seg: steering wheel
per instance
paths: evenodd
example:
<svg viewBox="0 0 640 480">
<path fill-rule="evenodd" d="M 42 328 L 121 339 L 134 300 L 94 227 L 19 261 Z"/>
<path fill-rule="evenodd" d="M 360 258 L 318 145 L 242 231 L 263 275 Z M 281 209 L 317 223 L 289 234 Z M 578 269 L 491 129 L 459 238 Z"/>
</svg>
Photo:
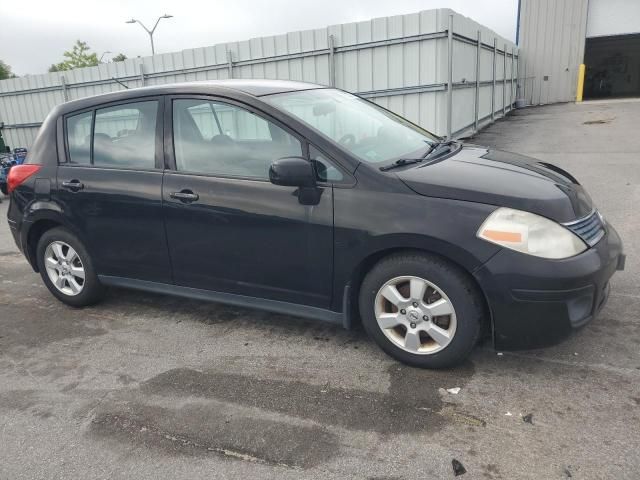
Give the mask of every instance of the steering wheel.
<svg viewBox="0 0 640 480">
<path fill-rule="evenodd" d="M 339 144 L 349 147 L 355 145 L 356 141 L 355 135 L 354 135 L 350 133 L 343 135 L 338 141 Z"/>
</svg>

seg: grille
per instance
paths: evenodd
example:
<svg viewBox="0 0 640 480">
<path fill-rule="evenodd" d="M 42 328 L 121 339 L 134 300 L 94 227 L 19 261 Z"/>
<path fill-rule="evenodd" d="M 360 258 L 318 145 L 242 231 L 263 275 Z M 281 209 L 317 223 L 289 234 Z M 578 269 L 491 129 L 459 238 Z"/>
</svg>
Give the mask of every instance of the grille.
<svg viewBox="0 0 640 480">
<path fill-rule="evenodd" d="M 590 246 L 594 246 L 605 234 L 605 227 L 601 216 L 595 209 L 592 213 L 578 220 L 564 224 L 564 226 L 571 230 L 582 239 Z"/>
</svg>

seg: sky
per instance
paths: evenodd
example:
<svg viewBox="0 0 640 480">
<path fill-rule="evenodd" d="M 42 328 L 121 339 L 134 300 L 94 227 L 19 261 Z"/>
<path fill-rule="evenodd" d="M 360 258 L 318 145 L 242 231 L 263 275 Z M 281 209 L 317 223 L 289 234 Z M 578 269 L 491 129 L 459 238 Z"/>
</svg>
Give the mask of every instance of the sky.
<svg viewBox="0 0 640 480">
<path fill-rule="evenodd" d="M 367 20 L 372 18 L 417 12 L 423 10 L 448 7 L 492 29 L 509 40 L 515 40 L 517 0 L 324 0 L 318 1 L 296 0 L 229 0 L 223 1 L 167 0 L 2 0 L 0 6 L 0 59 L 11 66 L 14 73 L 19 75 L 45 73 L 51 64 L 60 62 L 64 51 L 70 49 L 77 39 L 84 40 L 99 57 L 107 50 L 114 53 L 104 55 L 104 61 L 121 52 L 130 57 L 150 55 L 149 37 L 140 26 L 124 23 L 131 18 L 136 18 L 150 28 L 158 17 L 166 13 L 175 17 L 161 21 L 154 35 L 156 53 L 164 53 L 227 42 L 314 28 L 321 28 L 333 24 Z"/>
</svg>

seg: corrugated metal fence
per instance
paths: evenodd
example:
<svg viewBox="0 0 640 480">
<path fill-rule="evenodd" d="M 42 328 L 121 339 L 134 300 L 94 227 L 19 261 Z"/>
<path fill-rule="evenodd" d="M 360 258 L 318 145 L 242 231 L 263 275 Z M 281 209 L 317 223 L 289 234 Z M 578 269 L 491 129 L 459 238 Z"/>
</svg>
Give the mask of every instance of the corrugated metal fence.
<svg viewBox="0 0 640 480">
<path fill-rule="evenodd" d="M 121 89 L 176 82 L 233 78 L 291 79 L 335 86 L 370 99 L 440 135 L 457 136 L 473 131 L 510 111 L 515 100 L 518 69 L 518 57 L 515 45 L 483 26 L 447 8 L 399 16 L 388 17 L 224 44 L 134 59 L 74 70 L 0 81 L 0 121 L 4 122 L 5 142 L 13 147 L 30 146 L 42 121 L 53 106 L 66 101 Z"/>
<path fill-rule="evenodd" d="M 520 27 L 521 62 L 520 89 L 519 95 L 532 105 L 573 101 L 576 97 L 576 90 L 578 69 L 584 58 L 585 37 L 589 2 L 585 0 L 521 0 L 519 21 Z"/>
</svg>

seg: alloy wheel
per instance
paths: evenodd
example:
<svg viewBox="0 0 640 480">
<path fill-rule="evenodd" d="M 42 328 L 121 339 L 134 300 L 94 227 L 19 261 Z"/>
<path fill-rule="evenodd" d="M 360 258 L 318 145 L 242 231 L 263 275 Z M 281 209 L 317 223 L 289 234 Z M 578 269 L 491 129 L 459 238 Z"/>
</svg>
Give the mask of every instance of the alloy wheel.
<svg viewBox="0 0 640 480">
<path fill-rule="evenodd" d="M 414 354 L 427 355 L 435 353 L 447 347 L 455 335 L 457 322 L 454 306 L 443 290 L 428 280 L 414 276 L 402 276 L 391 279 L 380 288 L 375 299 L 375 313 L 378 325 L 387 338 L 400 348 Z"/>
<path fill-rule="evenodd" d="M 85 269 L 79 256 L 75 250 L 67 243 L 60 241 L 54 241 L 47 246 L 44 255 L 44 261 L 48 277 L 56 288 L 62 293 L 69 296 L 75 296 L 81 293 L 84 287 L 85 281 Z"/>
</svg>

